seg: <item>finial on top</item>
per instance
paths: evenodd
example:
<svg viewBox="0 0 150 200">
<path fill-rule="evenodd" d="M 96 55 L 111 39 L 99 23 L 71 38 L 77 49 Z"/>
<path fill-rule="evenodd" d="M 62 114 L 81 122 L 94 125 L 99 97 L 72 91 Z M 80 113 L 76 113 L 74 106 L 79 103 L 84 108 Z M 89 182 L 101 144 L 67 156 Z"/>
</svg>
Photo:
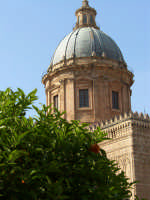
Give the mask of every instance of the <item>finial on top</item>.
<svg viewBox="0 0 150 200">
<path fill-rule="evenodd" d="M 82 7 L 89 7 L 88 0 L 83 0 L 82 3 Z"/>
</svg>

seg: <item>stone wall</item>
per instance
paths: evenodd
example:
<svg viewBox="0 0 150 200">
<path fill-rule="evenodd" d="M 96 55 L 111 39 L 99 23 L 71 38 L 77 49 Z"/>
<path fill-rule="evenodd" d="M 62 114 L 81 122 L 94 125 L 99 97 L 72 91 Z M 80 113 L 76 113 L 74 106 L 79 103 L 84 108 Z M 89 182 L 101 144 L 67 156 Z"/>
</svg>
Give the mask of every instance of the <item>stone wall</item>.
<svg viewBox="0 0 150 200">
<path fill-rule="evenodd" d="M 135 174 L 136 180 L 140 181 L 136 184 L 136 187 L 137 195 L 142 198 L 143 197 L 149 199 L 150 199 L 150 120 L 149 122 L 148 117 L 147 115 L 147 120 L 143 118 L 145 117 L 142 114 L 139 116 L 140 117 L 133 120 L 132 120 L 133 140 L 133 148 L 134 156 L 135 170 Z"/>
<path fill-rule="evenodd" d="M 59 107 L 60 112 L 66 111 L 65 118 L 69 121 L 74 119 L 83 122 L 87 122 L 92 123 L 96 121 L 105 120 L 110 119 L 115 116 L 131 110 L 130 95 L 131 95 L 130 88 L 133 82 L 133 74 L 128 71 L 126 67 L 122 67 L 117 63 L 96 58 L 91 61 L 93 63 L 87 63 L 90 61 L 87 59 L 80 59 L 76 60 L 76 63 L 69 66 L 60 67 L 53 70 L 55 71 L 49 71 L 43 78 L 43 82 L 45 85 L 47 100 L 47 105 L 53 104 L 54 95 L 58 95 Z M 88 89 L 89 107 L 79 107 L 79 89 Z M 118 103 L 119 105 L 117 109 L 114 109 L 112 105 L 112 93 L 114 90 L 118 95 Z"/>
<path fill-rule="evenodd" d="M 124 171 L 126 175 L 130 180 L 131 182 L 136 180 L 138 182 L 132 191 L 133 195 L 132 200 L 136 194 L 141 198 L 145 198 L 150 199 L 150 119 L 148 115 L 143 115 L 141 112 L 140 114 L 136 113 L 128 113 L 130 114 L 125 113 L 125 114 L 114 118 L 109 121 L 107 121 L 91 125 L 89 130 L 94 130 L 99 125 L 103 131 L 108 133 L 108 137 L 112 140 L 107 140 L 102 143 L 100 143 L 100 147 L 104 149 L 107 153 L 107 155 L 110 159 L 115 160 L 120 168 Z"/>
</svg>

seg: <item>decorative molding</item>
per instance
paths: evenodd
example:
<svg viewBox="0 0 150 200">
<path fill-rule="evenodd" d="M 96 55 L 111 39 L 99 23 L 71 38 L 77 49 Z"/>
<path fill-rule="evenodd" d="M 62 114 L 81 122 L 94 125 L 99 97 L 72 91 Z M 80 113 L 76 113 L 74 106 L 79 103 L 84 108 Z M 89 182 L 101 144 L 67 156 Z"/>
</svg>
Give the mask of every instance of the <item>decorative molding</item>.
<svg viewBox="0 0 150 200">
<path fill-rule="evenodd" d="M 118 138 L 122 136 L 128 135 L 132 133 L 132 129 L 135 128 L 142 128 L 146 129 L 146 128 L 150 129 L 150 118 L 148 114 L 139 113 L 139 115 L 136 111 L 135 113 L 131 112 L 129 113 L 124 113 L 124 115 L 115 116 L 115 117 L 110 120 L 103 121 L 96 123 L 94 123 L 89 126 L 89 130 L 92 131 L 93 131 L 98 127 L 100 127 L 102 131 L 103 131 L 109 134 L 106 136 L 109 138 Z M 129 131 L 130 128 L 130 133 Z"/>
</svg>

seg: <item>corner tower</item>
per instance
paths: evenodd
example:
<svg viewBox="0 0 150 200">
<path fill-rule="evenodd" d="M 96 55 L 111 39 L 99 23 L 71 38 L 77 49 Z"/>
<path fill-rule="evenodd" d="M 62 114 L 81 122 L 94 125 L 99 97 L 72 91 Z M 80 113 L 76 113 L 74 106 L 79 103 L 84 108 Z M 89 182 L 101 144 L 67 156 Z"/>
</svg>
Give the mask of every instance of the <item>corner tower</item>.
<svg viewBox="0 0 150 200">
<path fill-rule="evenodd" d="M 81 7 L 76 12 L 77 22 L 72 32 L 63 39 L 58 46 L 51 60 L 50 65 L 45 76 L 43 77 L 42 81 L 45 86 L 46 92 L 46 97 L 47 105 L 51 104 L 59 109 L 62 113 L 65 109 L 66 113 L 64 117 L 68 120 L 79 120 L 82 122 L 87 122 L 91 123 L 103 120 L 108 120 L 115 116 L 131 111 L 131 102 L 130 100 L 131 92 L 130 88 L 133 83 L 133 74 L 128 69 L 118 45 L 96 25 L 95 16 L 96 18 L 96 10 L 90 7 L 88 1 L 84 0 Z"/>
</svg>

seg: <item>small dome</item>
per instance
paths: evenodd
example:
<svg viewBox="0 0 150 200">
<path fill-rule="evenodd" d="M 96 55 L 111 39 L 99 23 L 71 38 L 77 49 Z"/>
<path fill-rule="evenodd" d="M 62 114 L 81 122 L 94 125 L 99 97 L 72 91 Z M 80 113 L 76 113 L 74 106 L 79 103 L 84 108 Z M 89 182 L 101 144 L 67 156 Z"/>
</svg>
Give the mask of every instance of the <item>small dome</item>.
<svg viewBox="0 0 150 200">
<path fill-rule="evenodd" d="M 51 61 L 50 67 L 62 61 L 63 60 L 67 60 L 74 57 L 75 58 L 91 57 L 94 56 L 102 58 L 110 59 L 121 62 L 125 63 L 124 59 L 120 50 L 116 43 L 107 35 L 103 32 L 100 30 L 93 27 L 83 27 L 75 30 L 69 34 L 61 41 L 56 50 Z"/>
</svg>

